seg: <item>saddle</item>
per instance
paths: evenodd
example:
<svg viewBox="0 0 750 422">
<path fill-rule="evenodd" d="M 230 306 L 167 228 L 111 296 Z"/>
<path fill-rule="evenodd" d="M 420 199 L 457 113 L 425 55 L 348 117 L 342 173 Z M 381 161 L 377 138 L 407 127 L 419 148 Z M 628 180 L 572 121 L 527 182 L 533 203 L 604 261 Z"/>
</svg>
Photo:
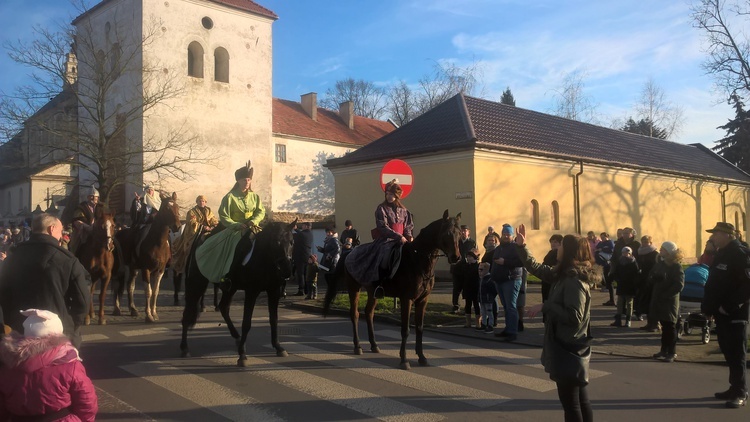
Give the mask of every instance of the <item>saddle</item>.
<svg viewBox="0 0 750 422">
<path fill-rule="evenodd" d="M 401 259 L 401 243 L 394 241 L 388 241 L 384 239 L 380 239 L 374 242 L 363 244 L 353 249 L 345 258 L 345 266 L 350 275 L 361 284 L 367 285 L 380 280 L 387 280 L 393 278 L 399 267 Z"/>
</svg>

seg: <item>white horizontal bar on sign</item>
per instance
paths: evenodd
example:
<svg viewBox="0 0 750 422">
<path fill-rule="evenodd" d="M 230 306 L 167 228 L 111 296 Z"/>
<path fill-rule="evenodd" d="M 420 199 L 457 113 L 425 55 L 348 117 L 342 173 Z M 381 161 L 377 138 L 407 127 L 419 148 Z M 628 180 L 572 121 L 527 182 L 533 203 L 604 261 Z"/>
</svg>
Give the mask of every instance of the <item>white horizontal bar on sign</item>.
<svg viewBox="0 0 750 422">
<path fill-rule="evenodd" d="M 259 408 L 260 401 L 193 374 L 184 371 L 173 366 L 167 365 L 159 361 L 153 361 L 120 366 L 126 371 L 188 400 L 227 419 L 235 421 L 284 421 L 269 411 Z"/>
<path fill-rule="evenodd" d="M 413 179 L 412 175 L 400 174 L 392 174 L 384 173 L 381 178 L 381 183 L 386 184 L 394 179 L 397 179 L 399 184 L 406 185 L 413 185 Z"/>
</svg>

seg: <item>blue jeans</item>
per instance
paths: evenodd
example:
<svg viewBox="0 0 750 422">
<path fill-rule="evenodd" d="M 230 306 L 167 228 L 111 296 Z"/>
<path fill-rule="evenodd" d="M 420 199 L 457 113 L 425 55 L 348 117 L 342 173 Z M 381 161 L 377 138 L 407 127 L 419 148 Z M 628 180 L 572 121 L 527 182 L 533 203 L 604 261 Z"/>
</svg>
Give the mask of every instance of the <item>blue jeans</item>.
<svg viewBox="0 0 750 422">
<path fill-rule="evenodd" d="M 518 324 L 519 316 L 517 306 L 517 302 L 523 278 L 519 277 L 514 279 L 500 282 L 496 281 L 496 285 L 502 305 L 504 309 L 506 326 L 503 331 L 504 331 L 508 334 L 517 334 L 518 330 Z"/>
</svg>

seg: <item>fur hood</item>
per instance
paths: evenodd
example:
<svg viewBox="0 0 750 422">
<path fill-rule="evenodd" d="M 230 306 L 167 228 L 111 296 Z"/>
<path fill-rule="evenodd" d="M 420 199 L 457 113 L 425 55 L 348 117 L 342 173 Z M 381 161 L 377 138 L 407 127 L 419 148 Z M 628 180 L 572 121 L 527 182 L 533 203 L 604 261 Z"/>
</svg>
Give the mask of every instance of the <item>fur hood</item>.
<svg viewBox="0 0 750 422">
<path fill-rule="evenodd" d="M 32 372 L 45 367 L 58 365 L 80 360 L 77 349 L 74 348 L 66 336 L 49 336 L 41 338 L 25 337 L 14 333 L 4 337 L 0 343 L 0 362 L 6 367 L 17 367 L 26 372 Z"/>
<path fill-rule="evenodd" d="M 569 277 L 574 277 L 592 287 L 601 283 L 603 279 L 603 270 L 602 266 L 595 264 L 591 264 L 587 262 L 574 264 L 574 266 L 565 271 L 565 275 Z"/>
</svg>

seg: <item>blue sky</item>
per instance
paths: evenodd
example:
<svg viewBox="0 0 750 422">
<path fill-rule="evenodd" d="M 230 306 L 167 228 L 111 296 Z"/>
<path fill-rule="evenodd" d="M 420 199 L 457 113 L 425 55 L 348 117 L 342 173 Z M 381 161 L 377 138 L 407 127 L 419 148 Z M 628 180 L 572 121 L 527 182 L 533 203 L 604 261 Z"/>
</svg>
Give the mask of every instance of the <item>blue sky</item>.
<svg viewBox="0 0 750 422">
<path fill-rule="evenodd" d="M 682 132 L 673 140 L 684 143 L 699 142 L 709 146 L 725 132 L 715 129 L 734 115 L 723 95 L 713 89 L 713 79 L 703 72 L 703 34 L 692 26 L 688 0 L 669 0 L 629 2 L 613 0 L 357 0 L 341 1 L 319 0 L 257 0 L 260 4 L 276 12 L 280 19 L 274 23 L 274 96 L 299 101 L 299 94 L 315 91 L 321 97 L 336 80 L 350 77 L 372 81 L 385 86 L 401 80 L 413 85 L 433 68 L 435 61 L 450 61 L 460 65 L 480 62 L 483 82 L 477 95 L 497 101 L 505 87 L 510 87 L 518 106 L 542 112 L 553 111 L 555 93 L 567 73 L 578 70 L 585 72 L 585 92 L 596 104 L 601 123 L 606 126 L 614 118 L 625 118 L 633 114 L 633 106 L 645 82 L 650 78 L 663 89 L 670 100 L 684 109 L 685 121 Z M 66 0 L 0 0 L 0 16 L 6 17 L 0 31 L 2 42 L 31 37 L 31 24 L 48 25 L 69 19 L 76 12 Z M 0 60 L 4 76 L 0 81 L 0 91 L 9 92 L 27 79 L 28 70 L 14 65 L 3 50 Z"/>
</svg>

